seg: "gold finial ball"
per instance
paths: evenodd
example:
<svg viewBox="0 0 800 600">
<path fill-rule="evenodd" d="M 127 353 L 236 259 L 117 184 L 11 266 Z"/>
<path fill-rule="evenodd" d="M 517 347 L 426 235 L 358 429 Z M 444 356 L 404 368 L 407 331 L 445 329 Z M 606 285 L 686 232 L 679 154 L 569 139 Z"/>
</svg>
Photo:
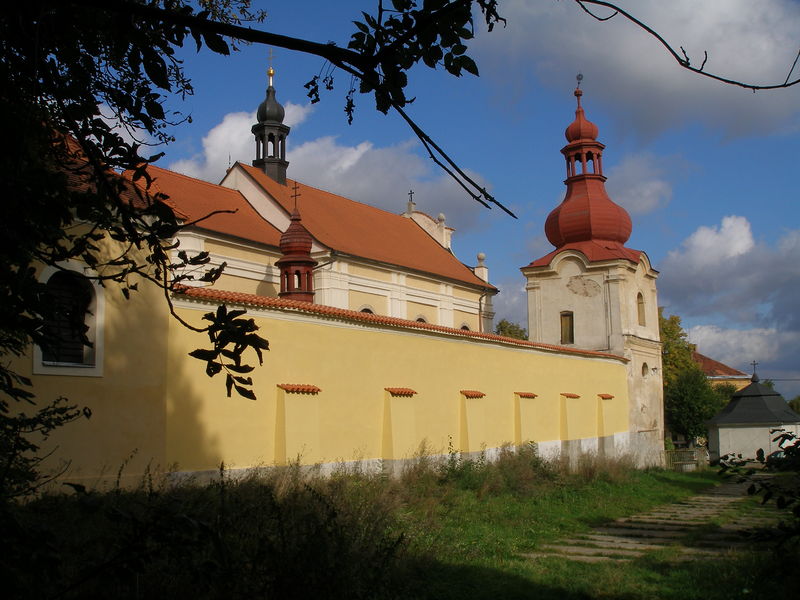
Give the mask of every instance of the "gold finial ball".
<svg viewBox="0 0 800 600">
<path fill-rule="evenodd" d="M 267 72 L 269 76 L 272 76 L 276 73 L 271 65 L 268 69 L 268 72 Z"/>
</svg>

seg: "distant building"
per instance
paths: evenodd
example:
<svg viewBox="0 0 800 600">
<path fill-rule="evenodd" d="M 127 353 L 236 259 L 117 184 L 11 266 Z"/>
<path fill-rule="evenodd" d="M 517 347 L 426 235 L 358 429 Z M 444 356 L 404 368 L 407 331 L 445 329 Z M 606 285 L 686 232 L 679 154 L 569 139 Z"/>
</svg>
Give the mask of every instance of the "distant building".
<svg viewBox="0 0 800 600">
<path fill-rule="evenodd" d="M 734 385 L 738 391 L 751 383 L 751 376 L 745 373 L 706 356 L 696 351 L 692 352 L 692 358 L 712 384 L 729 384 Z"/>
<path fill-rule="evenodd" d="M 754 373 L 749 385 L 735 393 L 726 407 L 706 423 L 709 429 L 709 448 L 710 460 L 715 461 L 727 454 L 741 455 L 744 459 L 755 459 L 758 450 L 762 449 L 766 455 L 780 449 L 774 439 L 779 434 L 773 430 L 781 430 L 800 435 L 800 415 L 792 410 L 781 395 L 759 381 L 758 375 Z"/>
</svg>

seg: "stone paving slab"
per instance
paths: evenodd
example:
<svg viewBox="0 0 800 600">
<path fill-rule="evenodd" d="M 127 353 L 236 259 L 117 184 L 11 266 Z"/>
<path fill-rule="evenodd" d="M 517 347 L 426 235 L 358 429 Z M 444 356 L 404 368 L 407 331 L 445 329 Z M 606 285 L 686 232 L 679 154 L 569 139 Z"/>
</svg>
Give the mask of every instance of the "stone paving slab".
<svg viewBox="0 0 800 600">
<path fill-rule="evenodd" d="M 670 560 L 682 560 L 723 558 L 739 550 L 758 547 L 764 544 L 742 536 L 743 532 L 775 525 L 780 518 L 780 513 L 770 506 L 755 506 L 738 515 L 727 514 L 746 496 L 747 484 L 728 482 L 711 491 L 671 505 L 658 507 L 649 512 L 620 519 L 595 528 L 586 534 L 580 534 L 553 544 L 543 545 L 537 552 L 522 554 L 529 559 L 555 557 L 573 561 L 594 563 L 611 561 L 626 562 L 651 552 L 668 549 L 671 553 Z M 714 528 L 711 522 L 718 518 L 727 522 Z"/>
</svg>

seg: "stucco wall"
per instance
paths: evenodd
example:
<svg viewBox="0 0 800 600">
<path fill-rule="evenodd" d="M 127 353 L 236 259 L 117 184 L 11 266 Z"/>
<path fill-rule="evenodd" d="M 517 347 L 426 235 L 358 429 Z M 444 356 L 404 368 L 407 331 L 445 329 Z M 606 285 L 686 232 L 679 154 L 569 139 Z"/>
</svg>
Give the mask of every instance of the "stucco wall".
<svg viewBox="0 0 800 600">
<path fill-rule="evenodd" d="M 248 309 L 271 344 L 263 366 L 253 373 L 257 400 L 225 396 L 223 375 L 208 379 L 202 363 L 186 355 L 207 340 L 169 319 L 156 291 L 145 289 L 128 302 L 110 292 L 107 306 L 104 377 L 36 376 L 36 392 L 44 399 L 61 393 L 93 410 L 92 420 L 66 426 L 53 437 L 54 459 L 72 459 L 68 480 L 96 483 L 115 479 L 117 470 L 134 451 L 136 456 L 125 466 L 123 482 L 136 482 L 148 466 L 154 470 L 209 471 L 223 463 L 232 469 L 278 464 L 297 459 L 306 464 L 361 460 L 400 460 L 413 456 L 423 439 L 434 453 L 446 453 L 449 445 L 467 452 L 490 451 L 505 444 L 536 441 L 549 455 L 565 447 L 616 452 L 628 445 L 628 387 L 626 362 L 619 358 L 588 357 L 430 331 L 410 330 L 280 310 Z M 178 299 L 177 312 L 188 321 L 201 326 L 201 315 L 215 308 L 213 304 Z M 321 388 L 318 394 L 290 393 L 279 384 L 311 384 Z M 393 396 L 384 388 L 409 388 L 417 392 L 410 396 Z"/>
<path fill-rule="evenodd" d="M 711 460 L 717 460 L 725 454 L 741 454 L 743 458 L 755 459 L 757 449 L 763 449 L 766 455 L 780 449 L 777 443 L 772 440 L 779 434 L 771 434 L 770 431 L 777 428 L 781 428 L 791 433 L 800 434 L 800 425 L 760 425 L 744 424 L 735 426 L 729 425 L 721 427 L 711 427 L 709 431 L 709 452 Z"/>
<path fill-rule="evenodd" d="M 434 452 L 446 452 L 451 441 L 456 449 L 472 452 L 527 441 L 547 442 L 624 434 L 628 431 L 626 366 L 620 359 L 588 358 L 472 340 L 428 332 L 413 332 L 323 319 L 307 315 L 251 310 L 271 346 L 264 367 L 253 373 L 258 401 L 224 397 L 222 381 L 208 380 L 198 366 L 178 358 L 198 340 L 189 332 L 173 325 L 170 353 L 176 369 L 193 369 L 194 377 L 178 377 L 168 391 L 167 457 L 182 470 L 211 470 L 220 460 L 233 467 L 268 465 L 298 458 L 304 463 L 325 463 L 363 459 L 401 459 L 411 457 L 424 439 Z M 307 384 L 320 387 L 319 394 L 287 393 L 278 384 Z M 181 304 L 180 315 L 196 321 L 208 306 Z M 410 388 L 417 393 L 409 397 L 389 395 L 384 388 Z M 482 392 L 482 397 L 466 397 L 462 390 Z M 537 395 L 520 399 L 518 392 Z"/>
</svg>

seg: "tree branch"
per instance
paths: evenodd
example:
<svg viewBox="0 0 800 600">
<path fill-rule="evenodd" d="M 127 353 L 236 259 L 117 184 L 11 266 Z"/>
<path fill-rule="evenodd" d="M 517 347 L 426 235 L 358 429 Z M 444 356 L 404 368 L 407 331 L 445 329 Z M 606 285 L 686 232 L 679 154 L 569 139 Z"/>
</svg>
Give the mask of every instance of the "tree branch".
<svg viewBox="0 0 800 600">
<path fill-rule="evenodd" d="M 599 21 L 607 21 L 618 14 L 642 29 L 657 40 L 678 63 L 682 67 L 694 73 L 713 80 L 755 91 L 760 90 L 771 90 L 792 87 L 800 82 L 800 78 L 789 80 L 797 61 L 797 57 L 785 82 L 777 84 L 757 85 L 721 76 L 703 70 L 708 57 L 706 52 L 704 61 L 699 68 L 691 66 L 689 58 L 684 49 L 680 47 L 683 56 L 679 55 L 677 51 L 657 32 L 643 22 L 613 3 L 600 0 L 574 0 L 586 12 Z M 587 4 L 601 6 L 616 11 L 612 15 L 605 17 L 600 17 L 591 12 L 585 5 Z M 800 51 L 798 57 L 800 58 Z"/>
</svg>

